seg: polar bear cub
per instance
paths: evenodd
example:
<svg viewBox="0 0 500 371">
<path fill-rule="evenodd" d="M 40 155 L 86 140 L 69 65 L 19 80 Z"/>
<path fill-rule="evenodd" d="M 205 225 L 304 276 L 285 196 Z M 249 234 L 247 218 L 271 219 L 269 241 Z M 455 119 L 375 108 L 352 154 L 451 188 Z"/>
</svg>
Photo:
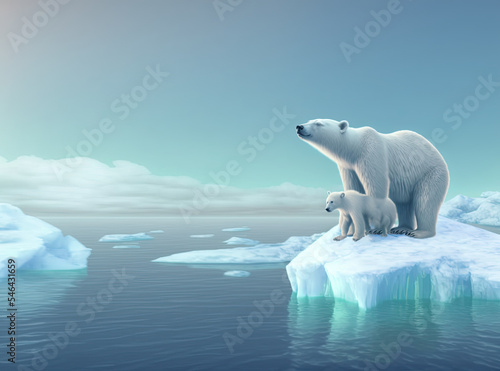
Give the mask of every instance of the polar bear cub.
<svg viewBox="0 0 500 371">
<path fill-rule="evenodd" d="M 354 231 L 353 240 L 357 241 L 365 236 L 370 229 L 370 224 L 375 229 L 370 232 L 376 234 L 380 234 L 385 237 L 394 224 L 397 216 L 397 211 L 396 206 L 393 201 L 388 198 L 377 198 L 365 195 L 352 190 L 341 192 L 337 192 L 329 193 L 326 201 L 326 211 L 331 212 L 336 209 L 340 211 L 342 216 L 341 231 L 341 235 L 336 237 L 335 240 L 339 241 L 347 237 L 350 226 L 354 223 Z"/>
</svg>

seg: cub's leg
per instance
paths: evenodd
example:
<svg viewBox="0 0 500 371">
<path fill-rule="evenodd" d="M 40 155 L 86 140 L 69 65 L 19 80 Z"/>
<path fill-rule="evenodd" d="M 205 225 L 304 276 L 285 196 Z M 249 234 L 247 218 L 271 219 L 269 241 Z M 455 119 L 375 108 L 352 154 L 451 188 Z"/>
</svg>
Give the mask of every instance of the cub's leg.
<svg viewBox="0 0 500 371">
<path fill-rule="evenodd" d="M 352 219 L 350 215 L 343 212 L 341 212 L 340 227 L 341 231 L 341 235 L 334 238 L 335 241 L 340 241 L 346 238 L 348 234 L 349 228 L 351 227 L 352 223 Z"/>
<path fill-rule="evenodd" d="M 353 241 L 357 241 L 364 237 L 365 235 L 366 228 L 364 218 L 362 214 L 353 214 L 355 215 L 351 215 L 352 220 L 353 220 L 355 231 L 354 230 Z"/>
<path fill-rule="evenodd" d="M 381 215 L 378 216 L 370 218 L 370 222 L 373 226 L 373 228 L 368 231 L 369 234 L 380 235 L 384 234 L 383 233 L 383 222 L 382 224 L 383 216 Z"/>
<path fill-rule="evenodd" d="M 389 231 L 392 226 L 391 219 L 391 218 L 386 215 L 384 215 L 383 218 L 381 225 L 382 229 L 382 235 L 383 237 L 387 237 Z"/>
</svg>

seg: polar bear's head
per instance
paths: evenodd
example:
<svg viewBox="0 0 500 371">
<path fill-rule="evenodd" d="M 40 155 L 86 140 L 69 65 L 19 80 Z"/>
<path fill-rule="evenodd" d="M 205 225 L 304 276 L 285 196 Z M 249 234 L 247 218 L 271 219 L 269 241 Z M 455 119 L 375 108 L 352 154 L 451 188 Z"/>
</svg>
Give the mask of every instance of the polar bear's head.
<svg viewBox="0 0 500 371">
<path fill-rule="evenodd" d="M 315 119 L 307 122 L 307 123 L 296 126 L 296 131 L 299 138 L 307 142 L 322 152 L 326 149 L 330 149 L 331 150 L 341 145 L 342 138 L 348 129 L 350 124 L 345 120 L 339 121 L 328 119 Z"/>
<path fill-rule="evenodd" d="M 324 209 L 328 212 L 331 212 L 338 208 L 342 207 L 345 197 L 345 193 L 343 192 L 328 192 L 328 196 L 326 202 L 326 209 Z"/>
</svg>

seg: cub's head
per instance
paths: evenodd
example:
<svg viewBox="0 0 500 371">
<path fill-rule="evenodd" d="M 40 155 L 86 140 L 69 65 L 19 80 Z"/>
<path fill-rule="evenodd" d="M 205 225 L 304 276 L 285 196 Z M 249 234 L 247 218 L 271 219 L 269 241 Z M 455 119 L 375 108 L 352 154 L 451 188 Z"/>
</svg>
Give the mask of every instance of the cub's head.
<svg viewBox="0 0 500 371">
<path fill-rule="evenodd" d="M 343 192 L 328 192 L 328 196 L 326 202 L 326 209 L 324 209 L 328 212 L 331 212 L 340 207 L 343 205 L 345 197 L 345 193 Z"/>
<path fill-rule="evenodd" d="M 331 147 L 336 144 L 338 140 L 341 140 L 343 134 L 345 134 L 350 124 L 344 120 L 339 122 L 334 120 L 326 119 L 315 119 L 307 122 L 307 123 L 296 126 L 296 130 L 298 137 L 321 150 L 324 147 Z"/>
</svg>

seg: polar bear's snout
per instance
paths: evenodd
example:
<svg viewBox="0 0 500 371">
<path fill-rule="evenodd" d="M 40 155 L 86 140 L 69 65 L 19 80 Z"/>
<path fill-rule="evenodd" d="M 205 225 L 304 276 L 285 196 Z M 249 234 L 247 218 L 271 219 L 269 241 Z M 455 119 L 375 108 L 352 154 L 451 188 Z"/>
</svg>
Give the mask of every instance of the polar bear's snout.
<svg viewBox="0 0 500 371">
<path fill-rule="evenodd" d="M 297 135 L 302 138 L 310 136 L 310 133 L 308 133 L 306 127 L 305 129 L 304 125 L 297 125 L 296 128 Z"/>
</svg>

